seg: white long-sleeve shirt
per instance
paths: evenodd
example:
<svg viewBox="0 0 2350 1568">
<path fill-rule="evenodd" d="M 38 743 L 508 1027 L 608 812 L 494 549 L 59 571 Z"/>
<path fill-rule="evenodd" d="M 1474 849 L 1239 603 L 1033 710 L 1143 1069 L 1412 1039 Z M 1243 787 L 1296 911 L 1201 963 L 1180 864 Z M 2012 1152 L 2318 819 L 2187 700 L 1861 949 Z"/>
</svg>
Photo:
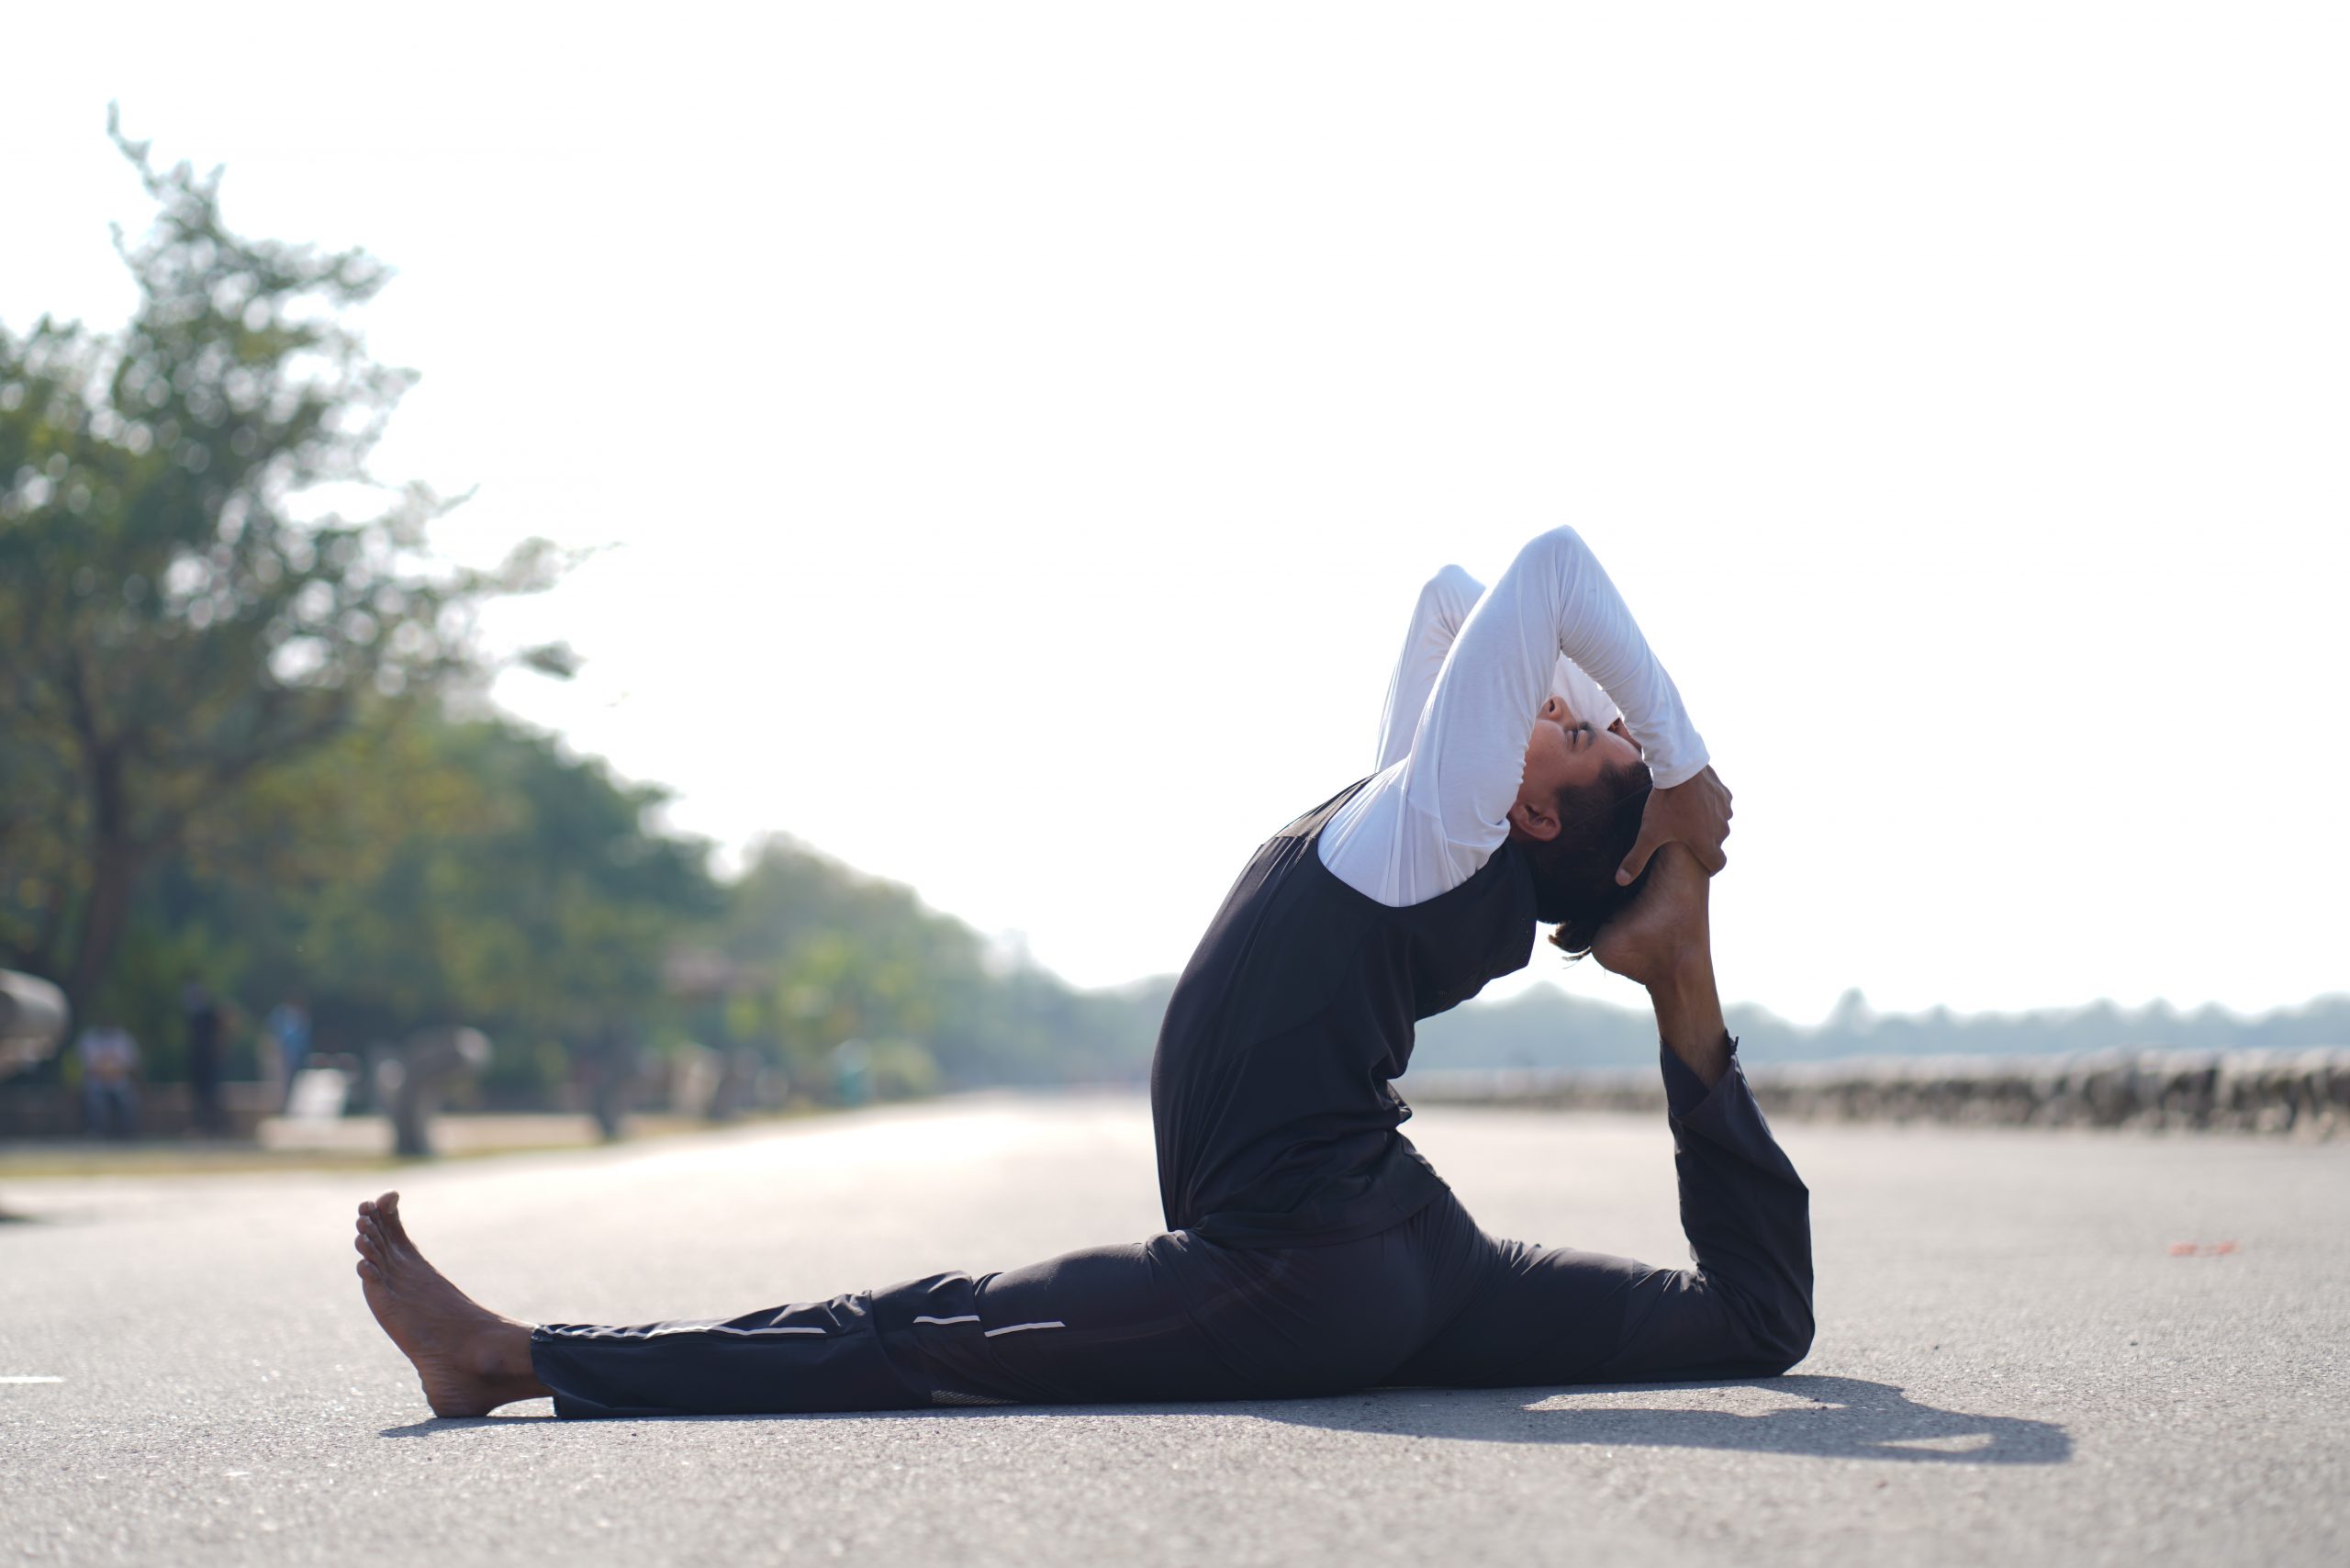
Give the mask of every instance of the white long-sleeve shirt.
<svg viewBox="0 0 2350 1568">
<path fill-rule="evenodd" d="M 1458 565 L 1446 565 L 1423 587 L 1385 699 L 1372 766 L 1375 771 L 1390 767 L 1408 755 L 1421 716 L 1448 655 L 1468 616 L 1486 590 L 1484 585 Z M 1620 717 L 1620 711 L 1595 680 L 1562 654 L 1555 664 L 1550 691 L 1562 700 L 1577 720 L 1605 730 Z"/>
<path fill-rule="evenodd" d="M 1559 528 L 1531 540 L 1491 588 L 1481 593 L 1468 573 L 1449 566 L 1425 587 L 1388 694 L 1374 776 L 1323 830 L 1318 847 L 1323 863 L 1350 887 L 1393 908 L 1424 902 L 1468 881 L 1508 835 L 1507 812 L 1517 796 L 1529 732 L 1545 699 L 1556 689 L 1579 719 L 1602 728 L 1621 712 L 1660 789 L 1680 784 L 1702 770 L 1710 759 L 1677 691 L 1597 560 L 1572 528 Z"/>
</svg>

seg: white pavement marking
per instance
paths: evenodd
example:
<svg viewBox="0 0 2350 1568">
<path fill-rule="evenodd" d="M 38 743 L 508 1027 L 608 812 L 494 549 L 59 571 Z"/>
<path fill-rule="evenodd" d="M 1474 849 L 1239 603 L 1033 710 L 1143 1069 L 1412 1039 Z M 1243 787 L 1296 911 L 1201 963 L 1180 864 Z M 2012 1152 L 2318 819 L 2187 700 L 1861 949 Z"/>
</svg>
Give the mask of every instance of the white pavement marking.
<svg viewBox="0 0 2350 1568">
<path fill-rule="evenodd" d="M 27 1375 L 0 1375 L 0 1384 L 30 1384 L 61 1383 L 65 1380 L 62 1377 L 54 1376 Z"/>
</svg>

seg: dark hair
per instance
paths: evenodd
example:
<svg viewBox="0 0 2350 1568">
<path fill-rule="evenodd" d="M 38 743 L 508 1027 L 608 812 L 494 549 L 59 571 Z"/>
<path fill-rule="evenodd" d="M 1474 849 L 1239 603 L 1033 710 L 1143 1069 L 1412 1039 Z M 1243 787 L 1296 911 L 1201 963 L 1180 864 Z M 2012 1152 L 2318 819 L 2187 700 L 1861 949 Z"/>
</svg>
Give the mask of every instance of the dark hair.
<svg viewBox="0 0 2350 1568">
<path fill-rule="evenodd" d="M 1532 868 L 1536 890 L 1536 919 L 1556 926 L 1549 940 L 1572 957 L 1587 953 L 1606 921 L 1628 902 L 1645 879 L 1646 872 L 1629 887 L 1618 887 L 1615 873 L 1636 843 L 1651 785 L 1650 770 L 1641 763 L 1626 763 L 1590 783 L 1561 785 L 1555 801 L 1561 829 L 1550 841 L 1518 840 L 1518 846 Z"/>
</svg>

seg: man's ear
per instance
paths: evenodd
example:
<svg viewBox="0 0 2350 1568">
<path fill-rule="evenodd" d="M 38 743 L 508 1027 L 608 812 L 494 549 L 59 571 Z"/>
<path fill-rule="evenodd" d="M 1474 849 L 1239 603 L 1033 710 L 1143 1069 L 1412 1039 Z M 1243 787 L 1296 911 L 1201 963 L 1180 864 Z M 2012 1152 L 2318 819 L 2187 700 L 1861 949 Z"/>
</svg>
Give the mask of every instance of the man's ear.
<svg viewBox="0 0 2350 1568">
<path fill-rule="evenodd" d="M 1527 837 L 1539 842 L 1548 842 L 1556 838 L 1562 826 L 1553 803 L 1535 803 L 1521 795 L 1509 811 L 1508 820 L 1514 829 Z"/>
</svg>

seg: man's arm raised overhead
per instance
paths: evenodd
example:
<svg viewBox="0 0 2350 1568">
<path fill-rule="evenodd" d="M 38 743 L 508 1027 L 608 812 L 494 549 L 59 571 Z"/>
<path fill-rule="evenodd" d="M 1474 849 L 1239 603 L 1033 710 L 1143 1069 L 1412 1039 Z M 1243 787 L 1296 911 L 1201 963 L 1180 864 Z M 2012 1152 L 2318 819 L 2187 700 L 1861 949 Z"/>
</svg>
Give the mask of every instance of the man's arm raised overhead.
<svg viewBox="0 0 2350 1568">
<path fill-rule="evenodd" d="M 1530 540 L 1469 615 L 1439 675 L 1404 769 L 1404 794 L 1410 816 L 1433 823 L 1465 870 L 1472 870 L 1503 841 L 1522 777 L 1527 737 L 1550 686 L 1557 661 L 1562 655 L 1595 678 L 1616 701 L 1651 772 L 1659 794 L 1665 794 L 1708 772 L 1709 756 L 1677 690 L 1606 571 L 1576 530 L 1561 526 Z M 1718 838 L 1692 845 L 1701 859 L 1720 858 Z"/>
</svg>

